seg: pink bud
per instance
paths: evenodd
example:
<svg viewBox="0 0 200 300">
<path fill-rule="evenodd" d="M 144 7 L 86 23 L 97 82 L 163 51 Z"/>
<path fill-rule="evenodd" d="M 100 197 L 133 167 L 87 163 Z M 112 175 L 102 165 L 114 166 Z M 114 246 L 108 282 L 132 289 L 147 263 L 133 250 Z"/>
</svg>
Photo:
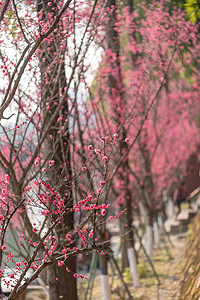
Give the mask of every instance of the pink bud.
<svg viewBox="0 0 200 300">
<path fill-rule="evenodd" d="M 113 140 L 114 139 L 118 138 L 118 134 L 116 132 L 113 136 Z"/>
<path fill-rule="evenodd" d="M 102 209 L 101 211 L 101 215 L 104 216 L 106 215 L 106 209 Z"/>
<path fill-rule="evenodd" d="M 49 165 L 50 167 L 54 165 L 55 161 L 54 160 L 50 160 L 49 163 Z"/>
<path fill-rule="evenodd" d="M 58 260 L 58 266 L 60 267 L 65 263 L 63 261 Z"/>
<path fill-rule="evenodd" d="M 99 149 L 95 149 L 95 153 L 97 154 L 101 154 L 101 150 Z"/>
<path fill-rule="evenodd" d="M 69 241 L 71 239 L 71 235 L 69 234 L 67 234 L 66 237 Z"/>
<path fill-rule="evenodd" d="M 97 191 L 97 194 L 101 194 L 102 190 L 100 187 Z"/>
<path fill-rule="evenodd" d="M 39 166 L 40 157 L 37 157 L 35 160 L 34 164 L 37 166 Z"/>
<path fill-rule="evenodd" d="M 105 163 L 108 159 L 107 155 L 106 157 L 105 155 L 102 159 L 103 162 Z"/>
<path fill-rule="evenodd" d="M 127 143 L 130 141 L 129 138 L 126 138 L 125 141 Z"/>
</svg>

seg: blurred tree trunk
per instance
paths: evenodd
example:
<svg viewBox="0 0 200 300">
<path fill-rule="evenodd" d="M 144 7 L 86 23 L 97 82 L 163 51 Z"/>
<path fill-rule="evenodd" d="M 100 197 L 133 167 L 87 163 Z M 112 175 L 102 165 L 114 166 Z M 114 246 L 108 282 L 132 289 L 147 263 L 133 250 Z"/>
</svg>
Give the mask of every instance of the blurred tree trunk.
<svg viewBox="0 0 200 300">
<path fill-rule="evenodd" d="M 120 120 L 122 118 L 125 105 L 127 100 L 126 97 L 126 93 L 124 92 L 124 88 L 122 72 L 120 61 L 120 46 L 119 35 L 115 27 L 115 22 L 117 22 L 116 13 L 117 6 L 115 0 L 107 0 L 107 6 L 113 11 L 109 15 L 109 19 L 107 25 L 107 47 L 114 53 L 116 58 L 113 64 L 112 68 L 116 68 L 116 74 L 115 78 L 111 73 L 109 76 L 109 82 L 111 98 L 113 95 L 113 90 L 120 99 L 120 103 L 118 107 L 114 107 L 115 117 L 117 123 L 115 127 L 119 128 L 121 127 Z M 136 266 L 136 255 L 134 247 L 134 242 L 132 226 L 132 193 L 130 187 L 129 172 L 129 168 L 128 157 L 122 163 L 122 174 L 121 178 L 124 178 L 123 174 L 126 173 L 124 180 L 125 182 L 125 192 L 126 197 L 125 202 L 127 222 L 127 227 L 125 227 L 125 235 L 129 264 L 134 282 L 134 286 L 139 286 L 139 278 Z M 123 126 L 122 131 L 122 142 L 120 147 L 121 155 L 127 150 L 127 145 L 124 141 L 126 137 L 126 130 Z M 132 5 L 129 10 L 133 9 Z"/>
</svg>

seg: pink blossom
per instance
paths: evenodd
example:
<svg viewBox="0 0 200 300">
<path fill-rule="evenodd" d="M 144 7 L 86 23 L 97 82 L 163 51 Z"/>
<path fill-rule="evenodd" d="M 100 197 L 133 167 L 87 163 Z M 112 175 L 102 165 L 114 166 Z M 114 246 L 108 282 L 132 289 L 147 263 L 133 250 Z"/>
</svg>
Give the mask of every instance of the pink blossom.
<svg viewBox="0 0 200 300">
<path fill-rule="evenodd" d="M 105 163 L 108 159 L 107 155 L 106 157 L 105 155 L 102 159 L 103 162 Z"/>
<path fill-rule="evenodd" d="M 86 167 L 82 167 L 82 171 L 84 172 L 87 168 Z"/>
<path fill-rule="evenodd" d="M 114 139 L 118 138 L 118 134 L 116 132 L 113 136 L 113 140 Z"/>
<path fill-rule="evenodd" d="M 89 145 L 88 148 L 88 150 L 92 151 L 93 150 L 93 146 L 91 145 Z"/>
<path fill-rule="evenodd" d="M 57 119 L 57 123 L 60 123 L 58 122 L 62 121 L 63 117 L 62 116 Z"/>
<path fill-rule="evenodd" d="M 97 194 L 101 194 L 102 190 L 100 187 L 97 191 Z"/>
<path fill-rule="evenodd" d="M 101 181 L 100 184 L 102 186 L 106 185 L 105 184 L 105 181 Z"/>
<path fill-rule="evenodd" d="M 52 167 L 54 165 L 55 161 L 54 160 L 50 160 L 49 162 L 49 166 Z"/>
<path fill-rule="evenodd" d="M 2 194 L 5 195 L 6 195 L 6 190 L 4 189 L 2 189 Z"/>
<path fill-rule="evenodd" d="M 130 140 L 128 139 L 130 138 L 126 138 L 125 141 L 127 143 L 129 143 Z"/>
<path fill-rule="evenodd" d="M 35 162 L 34 162 L 36 166 L 39 166 L 40 157 L 36 157 Z"/>
<path fill-rule="evenodd" d="M 66 237 L 69 241 L 71 239 L 71 235 L 69 234 L 67 234 Z"/>
<path fill-rule="evenodd" d="M 9 183 L 9 175 L 7 174 L 5 174 L 5 179 L 6 183 Z"/>
<path fill-rule="evenodd" d="M 41 211 L 42 216 L 43 215 L 47 215 L 46 216 L 50 215 L 51 212 L 48 210 L 43 210 L 45 211 Z"/>
<path fill-rule="evenodd" d="M 63 261 L 59 260 L 58 261 L 58 266 L 60 267 L 65 263 Z"/>
<path fill-rule="evenodd" d="M 101 215 L 104 216 L 106 215 L 106 209 L 102 209 L 101 211 Z"/>
<path fill-rule="evenodd" d="M 29 192 L 32 188 L 31 186 L 26 186 L 25 189 L 25 191 Z"/>
<path fill-rule="evenodd" d="M 38 185 L 38 183 L 36 179 L 32 182 L 36 185 Z"/>
<path fill-rule="evenodd" d="M 100 149 L 96 149 L 94 150 L 96 154 L 101 154 L 101 150 Z"/>
<path fill-rule="evenodd" d="M 62 253 L 66 253 L 67 251 L 67 249 L 65 248 L 61 250 Z"/>
<path fill-rule="evenodd" d="M 89 238 L 92 238 L 93 236 L 93 230 L 91 230 L 89 234 Z"/>
</svg>

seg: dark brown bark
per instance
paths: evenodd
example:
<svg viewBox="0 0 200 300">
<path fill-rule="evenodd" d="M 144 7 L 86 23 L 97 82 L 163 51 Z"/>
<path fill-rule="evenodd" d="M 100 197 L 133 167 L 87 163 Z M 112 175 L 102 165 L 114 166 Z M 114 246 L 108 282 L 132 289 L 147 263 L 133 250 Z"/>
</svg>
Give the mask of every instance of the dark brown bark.
<svg viewBox="0 0 200 300">
<path fill-rule="evenodd" d="M 25 300 L 26 298 L 26 290 L 21 294 L 19 294 L 21 295 L 17 297 L 16 300 Z"/>
<path fill-rule="evenodd" d="M 59 299 L 59 289 L 58 280 L 56 281 L 55 279 L 57 278 L 56 265 L 55 263 L 51 265 L 48 268 L 48 277 L 49 293 L 49 300 L 52 300 Z"/>
<path fill-rule="evenodd" d="M 122 267 L 121 269 L 123 273 L 126 267 L 129 267 L 127 251 L 128 246 L 127 243 L 127 238 L 125 238 L 125 232 L 126 230 L 125 225 L 126 223 L 124 219 L 125 216 L 124 215 L 119 218 L 120 226 L 121 243 L 122 261 Z M 124 207 L 122 208 L 121 206 L 121 210 L 125 209 L 124 208 Z"/>
<path fill-rule="evenodd" d="M 108 268 L 107 264 L 108 260 L 107 255 L 101 255 L 100 258 L 100 262 L 101 274 L 103 275 L 107 275 L 108 273 Z"/>
<path fill-rule="evenodd" d="M 155 211 L 151 210 L 153 211 L 149 211 L 148 214 L 148 225 L 152 227 L 153 227 L 153 223 L 155 219 L 155 213 L 156 215 Z"/>
<path fill-rule="evenodd" d="M 56 105 L 55 101 L 59 103 L 60 91 L 64 92 L 64 87 L 66 86 L 65 67 L 64 62 L 60 62 L 60 60 L 64 61 L 64 53 L 60 49 L 62 24 L 59 24 L 57 32 L 52 33 L 47 42 L 43 43 L 42 47 L 41 64 L 41 99 L 43 106 L 43 116 L 46 124 L 48 124 L 52 114 L 55 111 Z M 55 161 L 54 167 L 48 175 L 50 179 L 49 183 L 61 196 L 65 204 L 69 208 L 73 208 L 72 188 L 71 184 L 72 178 L 71 166 L 70 149 L 69 128 L 65 121 L 63 132 L 58 136 L 58 130 L 60 130 L 61 126 L 56 120 L 49 133 L 53 138 L 48 138 L 45 144 L 45 156 Z M 77 296 L 76 279 L 72 276 L 76 271 L 76 257 L 72 257 L 70 260 L 66 260 L 65 266 L 59 267 L 56 265 L 49 267 L 49 274 L 50 300 L 56 300 L 60 298 L 67 300 L 76 300 Z M 73 228 L 74 220 L 73 212 L 65 216 L 57 227 L 56 232 L 58 239 L 58 246 L 64 241 L 66 234 Z M 48 5 L 48 0 L 38 1 L 38 9 L 39 13 L 43 9 L 42 19 L 47 21 L 48 17 L 47 15 L 50 11 L 54 17 L 57 14 L 57 3 L 52 2 L 53 4 L 50 8 Z M 68 104 L 66 100 L 60 111 L 60 116 L 61 114 L 65 120 L 68 116 Z M 66 266 L 71 270 L 70 274 L 66 270 Z M 46 110 L 46 106 L 47 102 L 49 106 L 49 111 Z M 53 204 L 51 209 L 54 209 Z"/>
</svg>

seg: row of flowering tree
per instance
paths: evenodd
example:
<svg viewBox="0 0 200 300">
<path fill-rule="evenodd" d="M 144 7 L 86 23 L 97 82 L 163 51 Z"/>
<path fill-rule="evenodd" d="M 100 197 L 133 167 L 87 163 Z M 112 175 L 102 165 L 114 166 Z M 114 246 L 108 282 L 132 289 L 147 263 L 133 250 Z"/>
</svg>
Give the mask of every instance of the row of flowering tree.
<svg viewBox="0 0 200 300">
<path fill-rule="evenodd" d="M 93 87 L 90 92 L 92 106 L 97 126 L 93 135 L 90 126 L 90 138 L 95 141 L 96 132 L 103 132 L 108 138 L 114 132 L 118 133 L 119 155 L 111 157 L 110 162 L 113 166 L 113 171 L 108 186 L 110 188 L 105 195 L 112 199 L 117 208 L 126 208 L 126 217 L 122 221 L 121 228 L 125 227 L 125 239 L 127 252 L 135 286 L 139 285 L 134 247 L 134 239 L 132 227 L 133 213 L 142 202 L 148 216 L 147 236 L 149 240 L 147 244 L 147 253 L 152 259 L 153 222 L 162 206 L 164 192 L 171 194 L 184 174 L 187 160 L 191 153 L 195 152 L 199 143 L 198 125 L 199 105 L 199 95 L 198 72 L 196 68 L 198 64 L 198 28 L 185 20 L 183 11 L 169 12 L 167 7 L 154 3 L 148 7 L 140 6 L 143 12 L 143 19 L 137 14 L 137 10 L 133 11 L 131 5 L 124 8 L 117 5 L 116 1 L 110 1 L 109 14 L 106 28 L 107 32 L 107 39 L 104 43 L 105 54 Z"/>
<path fill-rule="evenodd" d="M 162 203 L 162 192 L 170 189 L 173 184 L 173 177 L 179 177 L 184 170 L 184 163 L 199 143 L 198 130 L 195 121 L 199 111 L 199 90 L 198 77 L 193 66 L 189 80 L 181 79 L 184 70 L 198 60 L 198 29 L 184 18 L 180 11 L 169 12 L 166 6 L 155 3 L 147 8 L 143 6 L 133 8 L 130 0 L 126 6 L 113 0 L 103 1 L 89 1 L 69 0 L 65 2 L 60 1 L 0 1 L 1 11 L 0 15 L 1 105 L 0 109 L 1 127 L 1 149 L 0 153 L 1 179 L 1 224 L 0 255 L 1 279 L 11 291 L 10 299 L 16 299 L 37 277 L 45 291 L 47 284 L 50 290 L 49 299 L 77 299 L 76 278 L 86 279 L 84 275 L 76 273 L 76 256 L 84 252 L 100 252 L 103 282 L 107 286 L 107 260 L 102 242 L 107 222 L 114 222 L 119 216 L 124 227 L 127 223 L 125 234 L 128 258 L 135 286 L 139 286 L 139 278 L 137 273 L 133 231 L 132 224 L 134 209 L 138 208 L 138 202 L 142 202 L 148 213 L 150 227 L 157 211 Z M 16 243 L 16 249 L 22 258 L 16 260 L 8 243 L 8 231 L 13 233 Z M 96 66 L 96 60 L 100 61 L 93 85 L 89 86 Z M 113 214 L 109 214 L 110 203 L 117 207 Z M 104 298 L 109 299 L 111 294 L 107 288 Z M 78 238 L 81 242 L 81 247 L 77 247 L 75 242 Z M 16 267 L 9 269 L 9 261 Z"/>
</svg>

